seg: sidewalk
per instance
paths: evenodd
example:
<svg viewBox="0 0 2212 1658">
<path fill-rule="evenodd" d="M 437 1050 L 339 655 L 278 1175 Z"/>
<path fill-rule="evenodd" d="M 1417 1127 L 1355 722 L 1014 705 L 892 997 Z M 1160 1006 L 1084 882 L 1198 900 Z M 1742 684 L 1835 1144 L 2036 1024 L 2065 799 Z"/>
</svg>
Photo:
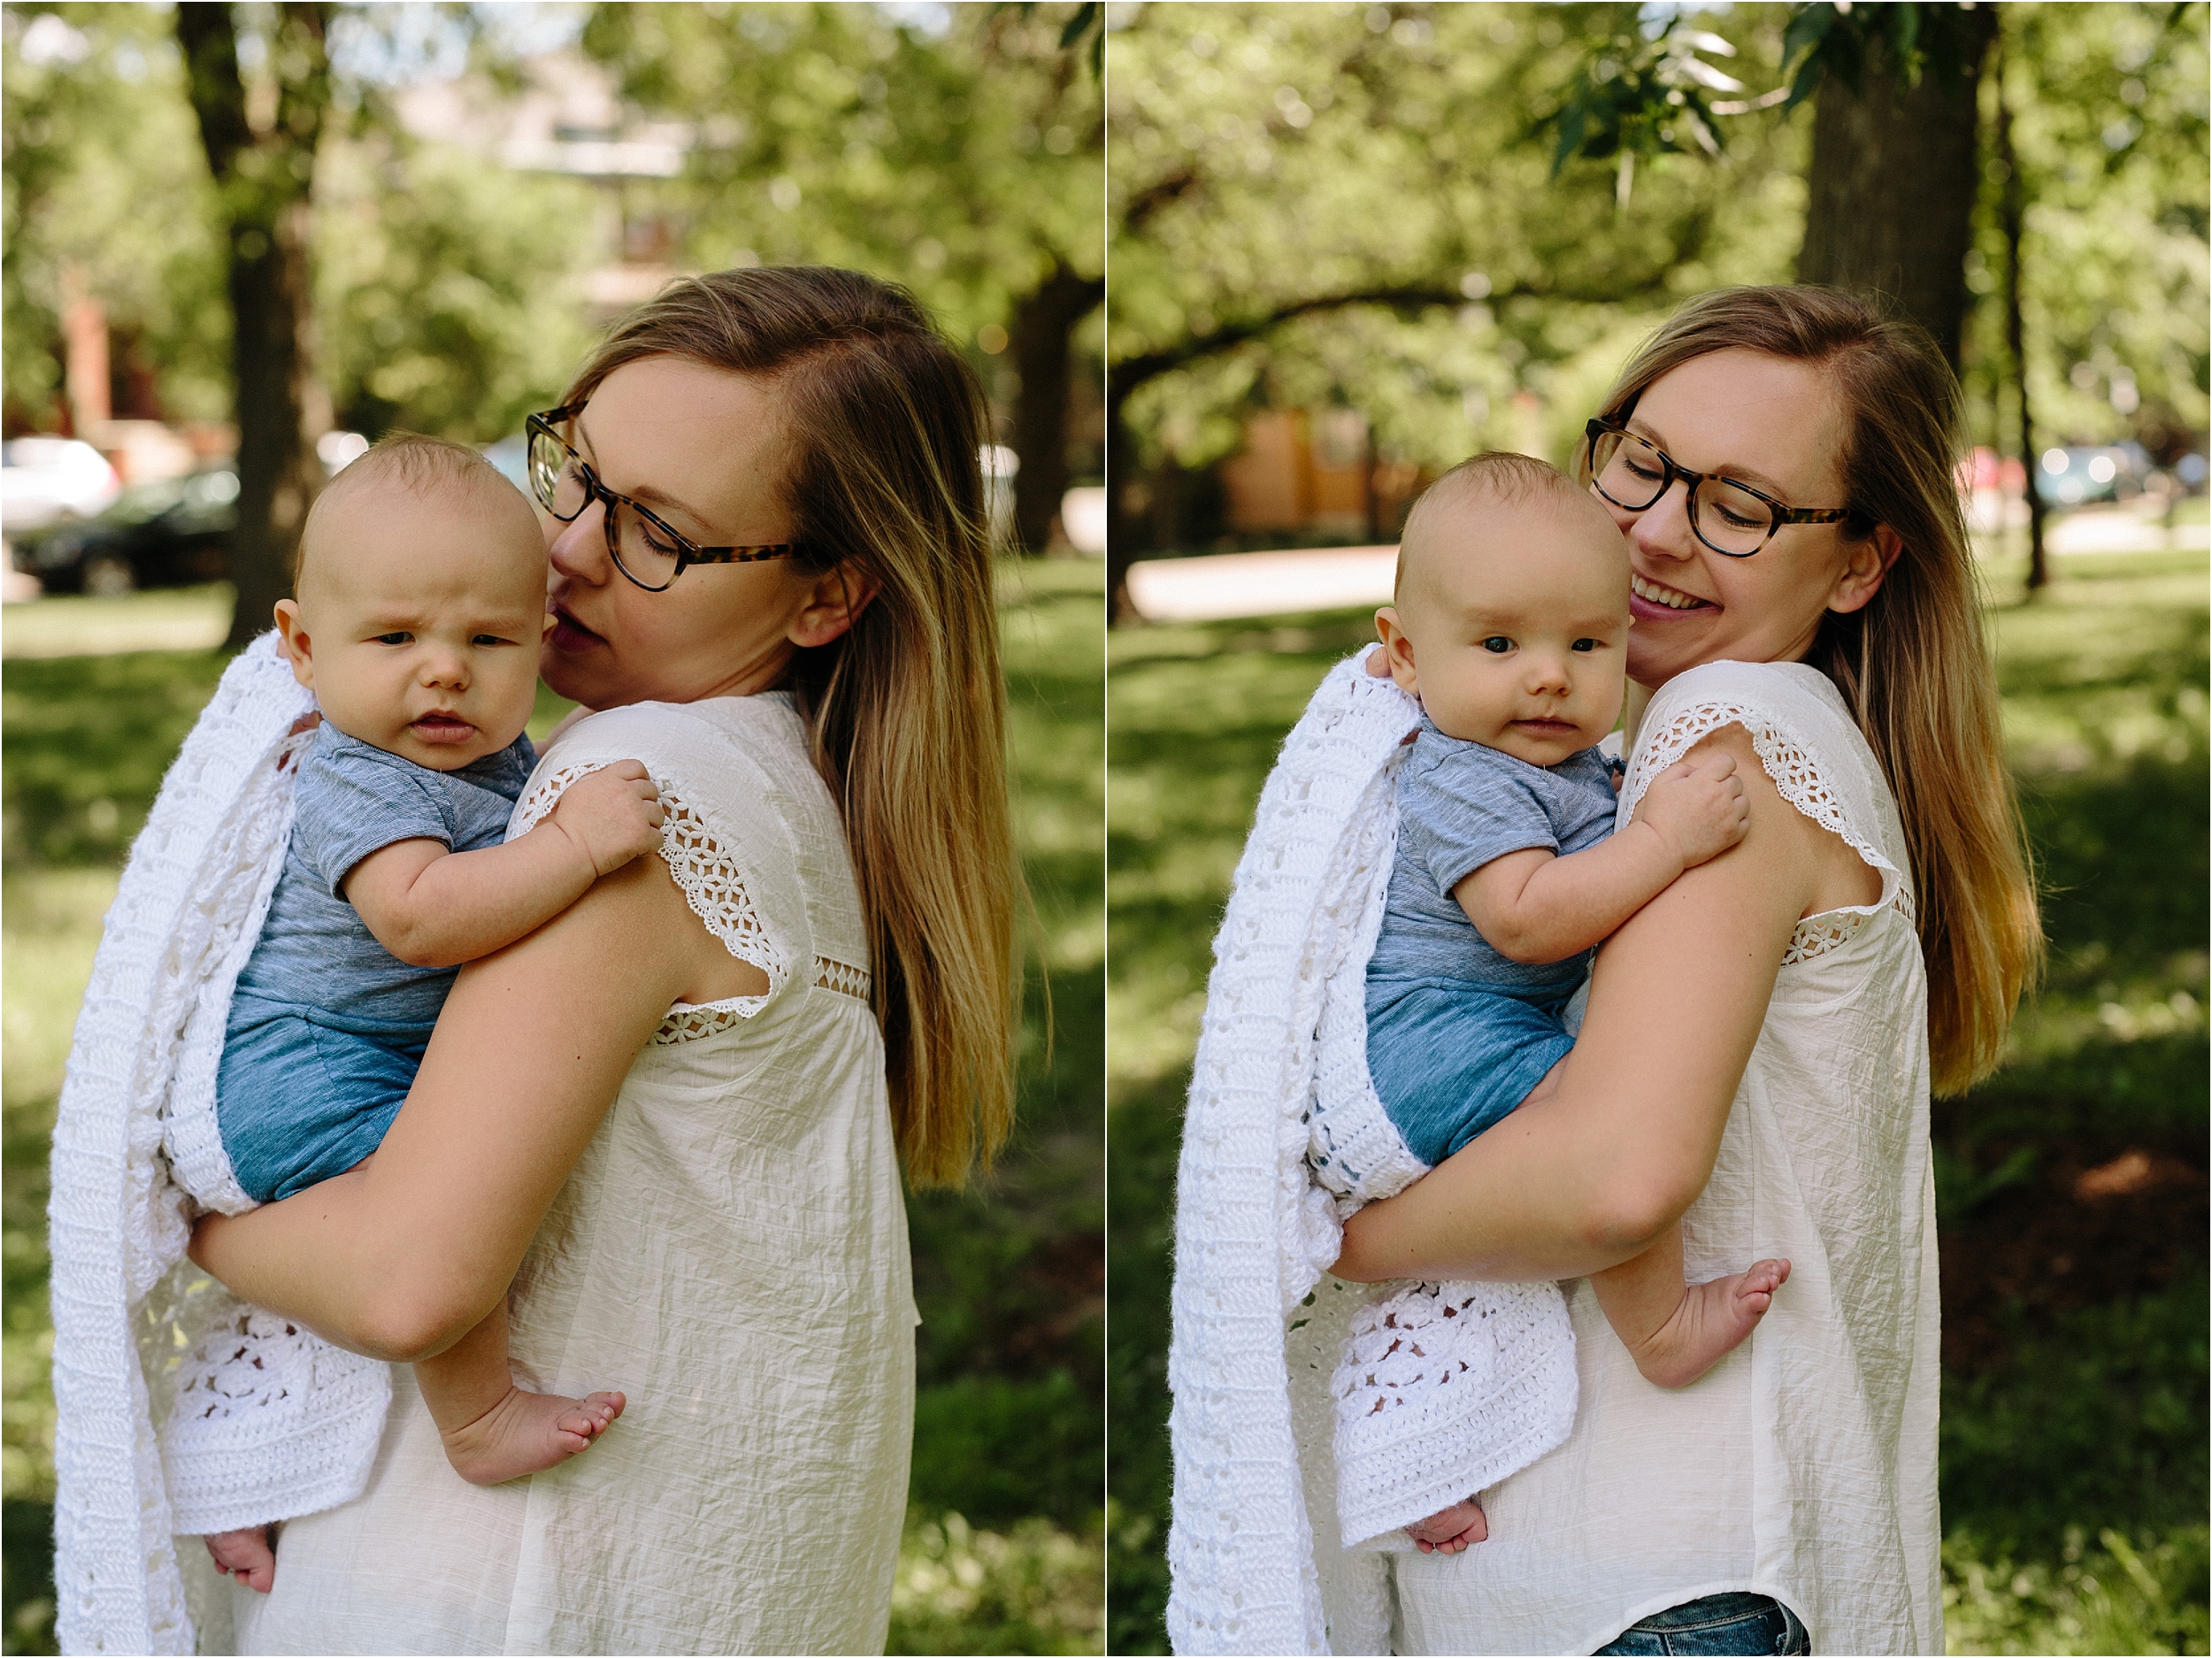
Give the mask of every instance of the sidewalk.
<svg viewBox="0 0 2212 1658">
<path fill-rule="evenodd" d="M 1149 621 L 1166 623 L 1207 621 L 1379 606 L 1391 600 L 1396 548 L 1389 545 L 1213 555 L 1137 561 L 1129 568 L 1129 599 L 1139 615 Z M 2212 547 L 2212 530 L 2204 523 L 2182 524 L 2170 533 L 2159 521 L 2144 519 L 2127 507 L 2078 510 L 2053 517 L 2047 533 L 2047 549 L 2054 556 L 2200 550 Z"/>
</svg>

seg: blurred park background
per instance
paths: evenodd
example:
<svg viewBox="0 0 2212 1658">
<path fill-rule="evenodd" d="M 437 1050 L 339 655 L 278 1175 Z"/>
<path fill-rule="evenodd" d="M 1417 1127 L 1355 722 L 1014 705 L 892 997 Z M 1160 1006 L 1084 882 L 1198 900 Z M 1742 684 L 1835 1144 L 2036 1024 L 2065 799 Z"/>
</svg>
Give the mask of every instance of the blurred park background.
<svg viewBox="0 0 2212 1658">
<path fill-rule="evenodd" d="M 44 1255 L 45 1147 L 77 1005 L 120 864 L 166 766 L 239 638 L 265 627 L 303 498 L 367 441 L 402 428 L 473 442 L 511 467 L 523 413 L 551 405 L 598 330 L 678 272 L 760 263 L 826 262 L 908 284 L 973 363 L 991 399 L 1018 825 L 1037 915 L 1022 1056 L 1022 1128 L 995 1171 L 968 1192 L 910 1201 L 922 1330 L 914 1473 L 890 1649 L 914 1653 L 1099 1650 L 1102 1455 L 1102 507 L 1100 12 L 1094 5 L 9 4 L 0 7 L 0 136 L 4 148 L 4 1651 L 51 1651 L 51 1416 Z"/>
<path fill-rule="evenodd" d="M 1941 1475 L 1949 1639 L 1955 1652 L 2205 1652 L 2207 1556 L 2207 184 L 2206 7 L 2168 4 L 1128 5 L 1110 13 L 1107 50 L 1113 632 L 1109 641 L 1110 1649 L 1164 1652 L 1168 1290 L 1175 1152 L 1215 927 L 1273 752 L 1328 664 L 1370 637 L 1403 508 L 1425 477 L 1478 448 L 1515 448 L 1561 461 L 1631 349 L 1680 297 L 1719 284 L 1811 280 L 1880 286 L 1945 343 L 1966 386 L 1976 454 L 1967 473 L 2011 756 L 2045 887 L 2052 971 L 2016 1024 L 2003 1071 L 1934 1114 L 1945 1322 Z"/>
</svg>

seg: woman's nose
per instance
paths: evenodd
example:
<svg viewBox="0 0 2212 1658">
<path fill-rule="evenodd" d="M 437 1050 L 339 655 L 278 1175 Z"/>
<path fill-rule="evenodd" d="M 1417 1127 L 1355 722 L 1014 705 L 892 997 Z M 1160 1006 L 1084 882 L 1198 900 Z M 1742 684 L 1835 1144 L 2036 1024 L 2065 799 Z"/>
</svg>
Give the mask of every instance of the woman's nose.
<svg viewBox="0 0 2212 1658">
<path fill-rule="evenodd" d="M 549 543 L 549 558 L 555 572 L 562 576 L 595 585 L 606 578 L 608 563 L 603 520 L 604 505 L 595 500 L 573 519 L 563 526 L 555 521 L 557 532 Z"/>
<path fill-rule="evenodd" d="M 1688 489 L 1686 482 L 1678 479 L 1671 482 L 1662 496 L 1635 519 L 1628 533 L 1637 549 L 1655 557 L 1686 560 L 1695 556 L 1695 538 L 1688 518 Z"/>
</svg>

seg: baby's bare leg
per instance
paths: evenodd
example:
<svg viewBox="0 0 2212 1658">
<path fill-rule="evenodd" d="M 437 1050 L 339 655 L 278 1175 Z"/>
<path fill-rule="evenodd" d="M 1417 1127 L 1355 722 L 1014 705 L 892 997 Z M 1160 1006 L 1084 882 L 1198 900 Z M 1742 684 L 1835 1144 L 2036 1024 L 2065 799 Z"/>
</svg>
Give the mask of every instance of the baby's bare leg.
<svg viewBox="0 0 2212 1658">
<path fill-rule="evenodd" d="M 1789 1276 L 1790 1263 L 1777 1259 L 1760 1260 L 1746 1271 L 1686 1288 L 1681 1228 L 1677 1225 L 1644 1254 L 1590 1278 L 1591 1285 L 1609 1324 L 1628 1349 L 1645 1378 L 1669 1388 L 1689 1386 L 1748 1336 L 1770 1306 L 1773 1293 Z"/>
<path fill-rule="evenodd" d="M 509 1364 L 506 1310 L 503 1303 L 450 1349 L 414 1364 L 419 1386 L 441 1435 L 449 1462 L 464 1478 L 479 1485 L 495 1485 L 550 1468 L 585 1449 L 621 1414 L 626 1401 L 621 1393 L 595 1393 L 581 1400 L 528 1392 L 514 1386 Z"/>
</svg>

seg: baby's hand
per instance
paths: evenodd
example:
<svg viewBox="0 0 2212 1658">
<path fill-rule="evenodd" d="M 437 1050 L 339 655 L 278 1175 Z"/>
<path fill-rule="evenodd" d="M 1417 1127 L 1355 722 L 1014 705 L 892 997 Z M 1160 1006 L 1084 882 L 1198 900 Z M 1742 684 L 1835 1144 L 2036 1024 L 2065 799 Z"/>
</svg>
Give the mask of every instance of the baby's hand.
<svg viewBox="0 0 2212 1658">
<path fill-rule="evenodd" d="M 1656 778 L 1636 808 L 1632 819 L 1655 828 L 1678 856 L 1686 871 L 1719 854 L 1741 841 L 1748 827 L 1748 806 L 1732 756 L 1715 753 L 1701 761 L 1680 761 Z"/>
<path fill-rule="evenodd" d="M 204 1540 L 219 1571 L 265 1595 L 272 1591 L 275 1564 L 271 1527 L 265 1525 L 206 1536 Z"/>
<path fill-rule="evenodd" d="M 625 759 L 592 772 L 569 786 L 558 801 L 551 819 L 586 850 L 597 875 L 604 875 L 660 847 L 664 813 L 655 786 L 641 762 Z"/>
</svg>

